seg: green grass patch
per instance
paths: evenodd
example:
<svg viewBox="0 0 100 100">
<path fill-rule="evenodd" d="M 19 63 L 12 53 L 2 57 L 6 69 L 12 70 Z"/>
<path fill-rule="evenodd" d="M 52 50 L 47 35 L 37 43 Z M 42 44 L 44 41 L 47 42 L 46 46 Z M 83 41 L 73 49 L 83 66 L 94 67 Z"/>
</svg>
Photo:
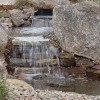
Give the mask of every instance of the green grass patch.
<svg viewBox="0 0 100 100">
<path fill-rule="evenodd" d="M 8 95 L 7 88 L 5 84 L 6 83 L 0 83 L 0 100 L 8 100 L 6 98 Z"/>
</svg>

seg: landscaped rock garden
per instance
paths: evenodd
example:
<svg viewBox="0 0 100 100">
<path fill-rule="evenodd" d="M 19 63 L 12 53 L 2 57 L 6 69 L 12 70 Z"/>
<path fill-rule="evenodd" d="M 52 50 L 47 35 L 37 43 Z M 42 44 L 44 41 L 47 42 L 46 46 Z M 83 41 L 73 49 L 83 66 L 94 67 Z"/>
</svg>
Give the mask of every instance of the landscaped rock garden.
<svg viewBox="0 0 100 100">
<path fill-rule="evenodd" d="M 23 25 L 26 26 L 30 26 L 32 21 L 32 17 L 34 13 L 34 9 L 30 8 L 28 9 L 22 9 L 24 10 L 15 9 L 7 11 L 1 11 L 0 14 L 1 14 L 0 19 L 1 25 L 4 27 L 9 28 L 23 26 Z"/>
<path fill-rule="evenodd" d="M 94 2 L 85 1 L 78 3 L 74 3 L 81 0 L 62 0 L 63 1 L 57 0 L 37 0 L 25 1 L 21 0 L 21 2 L 18 2 L 11 6 L 0 6 L 0 25 L 1 23 L 0 30 L 0 96 L 0 100 L 99 100 L 100 98 L 99 88 L 100 74 L 100 62 L 99 64 L 100 59 L 99 55 L 100 51 L 100 45 L 99 47 L 100 41 L 100 5 Z M 52 11 L 53 7 L 54 11 L 53 21 L 49 20 L 49 17 L 44 17 L 48 19 L 47 20 L 39 18 L 38 19 L 34 18 L 34 13 L 39 9 L 49 9 Z M 20 34 L 20 32 L 13 34 L 12 28 L 20 27 L 20 28 L 29 26 L 27 27 L 33 26 L 30 28 L 30 34 L 27 34 L 27 28 L 23 29 L 25 33 Z M 33 31 L 35 35 L 40 35 L 40 38 L 34 39 L 36 38 L 26 38 L 27 36 L 31 37 L 33 35 Z M 33 48 L 39 56 L 32 58 L 33 52 Z M 43 58 L 33 63 L 29 63 L 33 61 L 30 59 L 39 59 L 38 58 Z M 12 62 L 14 62 L 12 65 L 11 61 L 11 57 L 15 57 Z M 49 56 L 48 48 L 52 54 Z M 48 55 L 45 60 L 44 53 Z M 44 27 L 49 27 L 49 29 L 44 29 Z M 14 56 L 10 55 L 13 51 Z M 42 54 L 40 56 L 39 54 L 42 50 Z M 41 43 L 37 45 L 37 41 Z M 32 64 L 36 64 L 34 68 Z M 32 30 L 33 27 L 37 28 Z M 41 41 L 41 35 L 43 40 Z M 45 45 L 42 45 L 44 41 Z M 91 81 L 93 80 L 99 80 L 97 81 Z M 50 58 L 53 53 L 54 55 Z M 17 60 L 18 63 L 16 63 L 16 58 Z M 70 1 L 75 1 L 71 3 Z M 53 24 L 53 29 L 52 26 L 52 22 Z M 33 39 L 32 41 L 29 39 Z M 48 40 L 49 42 L 46 44 Z M 21 41 L 21 43 L 18 42 Z M 19 30 L 21 29 L 16 29 Z M 24 36 L 24 41 L 23 39 Z"/>
</svg>

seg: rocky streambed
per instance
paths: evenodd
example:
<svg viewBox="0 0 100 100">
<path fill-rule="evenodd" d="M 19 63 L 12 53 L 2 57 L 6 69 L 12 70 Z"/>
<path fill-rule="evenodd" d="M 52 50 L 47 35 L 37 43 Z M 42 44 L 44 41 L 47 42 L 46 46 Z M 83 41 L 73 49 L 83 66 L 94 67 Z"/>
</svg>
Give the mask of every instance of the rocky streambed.
<svg viewBox="0 0 100 100">
<path fill-rule="evenodd" d="M 100 96 L 94 96 L 82 94 L 80 94 L 72 92 L 65 92 L 53 90 L 52 91 L 48 90 L 36 90 L 28 84 L 20 80 L 12 79 L 8 79 L 7 81 L 9 93 L 9 95 L 8 99 L 11 100 L 99 100 L 100 98 Z"/>
<path fill-rule="evenodd" d="M 70 94 L 74 95 L 78 94 L 79 93 L 84 94 L 88 94 L 83 96 L 83 97 L 87 97 L 87 95 L 100 95 L 99 91 L 100 83 L 99 81 L 93 81 L 87 78 L 86 72 L 87 68 L 92 68 L 90 67 L 95 66 L 95 64 L 92 60 L 82 56 L 74 55 L 74 53 L 70 53 L 63 51 L 59 53 L 60 65 L 58 69 L 57 61 L 56 57 L 55 57 L 51 59 L 47 57 L 46 59 L 42 59 L 37 61 L 40 65 L 43 64 L 43 66 L 41 67 L 37 65 L 37 67 L 34 66 L 34 62 L 30 67 L 30 63 L 32 60 L 27 60 L 27 62 L 26 63 L 26 59 L 29 59 L 30 49 L 31 51 L 32 47 L 31 39 L 34 45 L 34 42 L 36 46 L 36 42 L 38 41 L 41 41 L 41 37 L 42 37 L 42 41 L 49 39 L 49 45 L 52 44 L 53 44 L 53 48 L 51 45 L 49 49 L 52 50 L 56 51 L 59 46 L 59 43 L 54 35 L 53 31 L 49 32 L 48 30 L 42 31 L 45 29 L 49 29 L 51 30 L 52 28 L 29 28 L 27 27 L 28 28 L 18 29 L 17 30 L 17 32 L 19 33 L 11 35 L 14 37 L 12 44 L 15 45 L 17 44 L 16 48 L 16 50 L 20 49 L 18 50 L 20 51 L 16 52 L 16 56 L 11 56 L 11 64 L 7 66 L 7 71 L 8 69 L 9 74 L 13 75 L 15 79 L 18 79 L 23 80 L 30 84 L 34 89 L 34 90 L 36 93 L 38 88 L 40 92 L 40 93 L 45 92 L 45 94 L 49 95 L 49 94 L 53 95 L 52 93 L 55 91 L 60 94 L 61 93 L 65 95 L 65 99 L 66 100 L 67 97 L 66 96 L 69 96 L 65 92 L 73 92 Z M 26 41 L 28 43 L 28 47 L 26 44 L 27 49 L 27 53 L 23 53 L 27 56 L 24 56 L 25 58 L 19 54 L 21 50 L 24 46 L 22 47 L 21 45 L 18 47 L 19 44 L 23 43 L 23 41 Z M 34 50 L 41 54 L 39 49 L 36 47 L 38 49 Z M 35 29 L 44 29 L 40 31 L 39 30 L 35 31 L 33 31 L 33 30 Z M 33 98 L 30 99 L 30 100 L 34 98 L 34 96 L 28 96 Z M 61 94 L 59 98 L 64 98 L 61 96 Z M 12 68 L 9 70 L 10 66 Z M 37 100 L 39 99 L 37 95 Z M 42 100 L 48 100 L 46 99 L 42 98 L 44 99 Z M 26 38 L 27 38 L 29 39 L 27 41 Z M 32 38 L 28 38 L 29 37 L 27 36 L 31 37 Z M 59 91 L 63 91 L 63 92 L 59 92 Z M 18 95 L 15 97 L 18 97 L 19 93 Z M 42 50 L 46 51 L 45 49 Z M 59 100 L 61 99 L 56 98 Z M 18 30 L 20 30 L 22 31 L 18 31 Z M 41 43 L 38 44 L 41 45 Z M 33 48 L 36 48 L 34 47 L 33 45 Z M 55 46 L 56 48 L 56 49 L 54 48 Z M 35 60 L 33 58 L 31 59 Z M 17 89 L 16 92 L 18 92 Z M 35 37 L 40 37 L 38 38 Z M 23 96 L 24 98 L 24 93 Z M 46 98 L 49 96 L 45 97 Z M 77 97 L 76 95 L 75 98 Z M 70 98 L 68 97 L 69 99 L 70 100 Z M 52 100 L 51 97 L 50 99 Z M 34 29 L 32 30 L 30 29 Z M 54 61 L 55 59 L 55 63 Z M 28 62 L 29 64 L 27 64 Z M 71 93 L 67 93 L 69 94 Z M 54 100 L 56 100 L 55 98 Z M 27 33 L 24 33 L 25 32 Z M 35 32 L 37 33 L 34 33 Z M 36 35 L 33 35 L 34 34 Z M 47 44 L 48 46 L 48 43 Z M 8 46 L 9 48 L 9 45 Z M 54 53 L 53 54 L 54 56 Z M 26 55 L 27 54 L 29 55 Z M 47 90 L 49 91 L 46 91 Z M 75 92 L 77 93 L 74 93 Z M 90 99 L 90 96 L 89 97 Z"/>
</svg>

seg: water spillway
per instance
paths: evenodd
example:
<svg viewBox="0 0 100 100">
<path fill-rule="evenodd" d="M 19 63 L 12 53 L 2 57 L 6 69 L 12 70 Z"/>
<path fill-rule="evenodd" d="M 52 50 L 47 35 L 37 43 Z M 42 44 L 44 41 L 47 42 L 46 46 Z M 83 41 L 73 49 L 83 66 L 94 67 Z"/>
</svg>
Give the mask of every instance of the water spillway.
<svg viewBox="0 0 100 100">
<path fill-rule="evenodd" d="M 45 82 L 49 84 L 54 82 L 57 84 L 57 83 L 60 85 L 67 83 L 66 82 L 65 76 L 62 71 L 61 73 L 60 67 L 59 56 L 59 51 L 58 47 L 54 47 L 54 43 L 51 42 L 51 38 L 53 34 L 53 30 L 51 22 L 51 17 L 49 16 L 35 16 L 33 19 L 31 27 L 27 27 L 19 28 L 14 29 L 14 33 L 17 33 L 10 36 L 10 38 L 12 46 L 10 52 L 10 62 L 7 67 L 9 67 L 9 66 L 14 69 L 14 73 L 8 73 L 11 74 L 20 79 L 29 80 L 34 80 L 35 78 L 39 78 L 39 80 L 41 76 Z M 60 80 L 58 79 L 62 80 L 56 83 L 56 80 L 54 79 Z M 54 36 L 55 40 L 57 39 Z M 52 80 L 55 80 L 55 81 L 52 82 Z"/>
<path fill-rule="evenodd" d="M 59 43 L 57 39 L 53 32 L 52 23 L 52 16 L 33 16 L 33 19 L 31 27 L 27 27 L 17 28 L 13 29 L 14 34 L 13 34 L 9 37 L 10 43 L 8 46 L 10 52 L 9 57 L 8 55 L 9 61 L 7 67 L 8 73 L 12 75 L 18 79 L 24 80 L 29 83 L 36 89 L 45 89 L 54 90 L 54 89 L 63 91 L 74 92 L 84 93 L 95 94 L 100 94 L 99 90 L 95 91 L 94 90 L 100 86 L 100 82 L 94 83 L 96 82 L 91 82 L 86 79 L 86 73 L 84 73 L 84 68 L 82 69 L 79 67 L 75 67 L 76 65 L 75 61 L 74 63 L 73 54 L 72 56 L 68 53 L 61 52 L 60 48 L 59 50 Z M 53 39 L 55 41 L 52 41 L 52 37 Z M 69 58 L 71 57 L 72 59 L 70 60 Z M 80 58 L 76 59 L 79 60 Z M 55 43 L 58 42 L 58 43 L 58 44 Z M 90 91 L 92 90 L 93 92 Z M 73 59 L 73 63 L 72 61 Z"/>
<path fill-rule="evenodd" d="M 7 66 L 8 72 L 10 74 L 19 79 L 25 80 L 26 81 L 32 85 L 33 85 L 34 88 L 39 89 L 49 88 L 45 85 L 56 84 L 54 85 L 65 86 L 69 83 L 74 81 L 74 80 L 73 76 L 68 76 L 67 70 L 64 70 L 63 72 L 60 59 L 60 52 L 61 52 L 59 44 L 53 30 L 52 23 L 52 8 L 51 10 L 47 10 L 41 9 L 36 12 L 32 19 L 32 23 L 31 27 L 21 27 L 13 29 L 13 33 L 9 38 L 10 42 L 11 40 L 10 53 L 9 62 Z"/>
<path fill-rule="evenodd" d="M 44 39 L 43 37 L 39 36 L 33 37 L 35 36 L 30 36 L 32 37 L 15 37 L 12 41 L 12 43 L 14 46 L 12 50 L 12 57 L 13 57 L 15 58 L 11 59 L 12 63 L 14 59 L 15 63 L 19 63 L 21 62 L 25 65 L 29 64 L 28 65 L 29 67 L 34 66 L 32 67 L 37 67 L 37 65 L 39 66 L 36 62 L 35 60 L 43 59 L 47 59 L 42 57 L 46 57 L 46 52 L 49 52 L 46 50 L 48 50 L 46 46 L 46 43 L 44 43 L 49 41 L 49 39 Z"/>
<path fill-rule="evenodd" d="M 35 16 L 52 16 L 53 14 L 53 9 L 38 9 L 38 10 L 35 14 Z"/>
</svg>

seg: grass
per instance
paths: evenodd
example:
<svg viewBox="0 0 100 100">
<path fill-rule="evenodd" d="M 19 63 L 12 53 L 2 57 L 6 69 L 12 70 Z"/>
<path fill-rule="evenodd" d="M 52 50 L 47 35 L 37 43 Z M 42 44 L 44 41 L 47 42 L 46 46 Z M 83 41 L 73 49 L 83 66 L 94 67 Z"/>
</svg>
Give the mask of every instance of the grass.
<svg viewBox="0 0 100 100">
<path fill-rule="evenodd" d="M 31 7 L 32 4 L 30 0 L 16 0 L 18 1 L 14 4 L 15 8 L 20 9 L 28 8 Z"/>
<path fill-rule="evenodd" d="M 6 98 L 8 95 L 7 88 L 5 84 L 4 83 L 0 83 L 0 100 L 6 100 Z"/>
</svg>

